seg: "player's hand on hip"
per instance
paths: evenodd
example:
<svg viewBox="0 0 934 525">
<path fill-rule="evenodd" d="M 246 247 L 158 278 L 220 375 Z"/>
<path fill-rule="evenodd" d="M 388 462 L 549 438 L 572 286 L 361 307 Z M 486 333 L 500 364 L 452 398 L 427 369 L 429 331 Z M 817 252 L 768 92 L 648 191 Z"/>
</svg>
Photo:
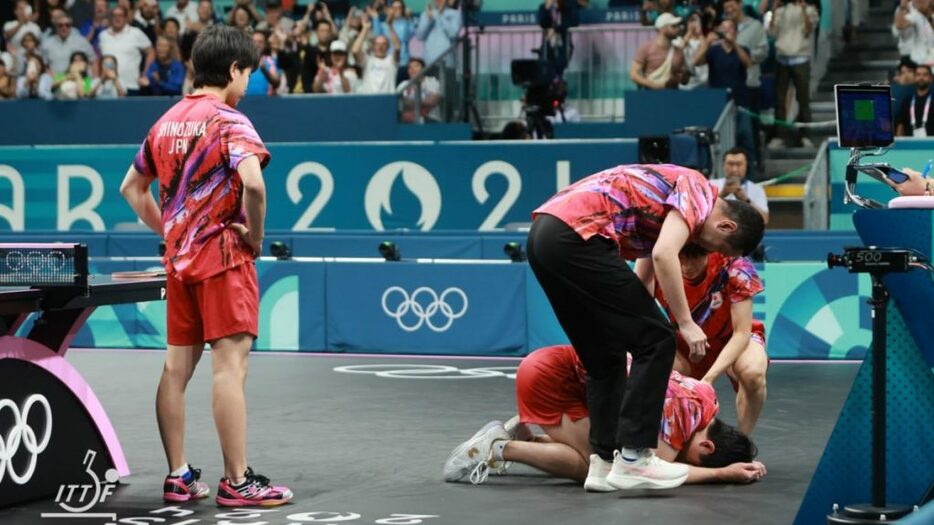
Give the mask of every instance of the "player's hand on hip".
<svg viewBox="0 0 934 525">
<path fill-rule="evenodd" d="M 259 257 L 262 252 L 262 237 L 256 238 L 244 224 L 238 223 L 233 223 L 228 227 L 238 233 L 241 237 L 253 251 L 254 256 Z"/>
<path fill-rule="evenodd" d="M 682 337 L 687 344 L 689 349 L 689 359 L 693 362 L 699 362 L 705 355 L 708 347 L 707 336 L 699 326 L 694 321 L 686 324 L 682 324 L 679 330 Z"/>
</svg>

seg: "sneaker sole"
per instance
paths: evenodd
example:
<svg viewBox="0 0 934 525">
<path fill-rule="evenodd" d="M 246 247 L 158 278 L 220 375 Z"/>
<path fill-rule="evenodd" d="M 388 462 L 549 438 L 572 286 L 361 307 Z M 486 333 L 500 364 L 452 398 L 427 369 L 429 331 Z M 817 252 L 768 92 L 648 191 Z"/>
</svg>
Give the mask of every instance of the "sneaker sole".
<svg viewBox="0 0 934 525">
<path fill-rule="evenodd" d="M 594 492 L 599 493 L 614 492 L 620 490 L 604 482 L 592 481 L 588 478 L 584 483 L 584 487 L 587 492 Z"/>
<path fill-rule="evenodd" d="M 626 490 L 635 489 L 651 489 L 655 490 L 675 488 L 683 484 L 687 479 L 688 475 L 670 480 L 660 480 L 638 476 L 615 476 L 612 472 L 606 478 L 607 484 L 618 489 Z"/>
<path fill-rule="evenodd" d="M 451 452 L 445 462 L 445 466 L 454 458 L 464 453 L 468 449 L 468 445 L 478 437 L 489 430 L 489 429 L 501 424 L 499 421 L 491 421 L 477 432 L 469 439 L 465 441 Z M 456 482 L 461 480 L 468 475 L 469 471 L 467 470 L 461 470 L 458 474 L 444 475 L 444 482 Z"/>
<path fill-rule="evenodd" d="M 218 506 L 225 507 L 240 507 L 261 506 L 266 507 L 282 505 L 289 502 L 292 498 L 279 500 L 263 500 L 258 502 L 254 501 L 222 498 L 219 497 L 215 500 Z"/>
</svg>

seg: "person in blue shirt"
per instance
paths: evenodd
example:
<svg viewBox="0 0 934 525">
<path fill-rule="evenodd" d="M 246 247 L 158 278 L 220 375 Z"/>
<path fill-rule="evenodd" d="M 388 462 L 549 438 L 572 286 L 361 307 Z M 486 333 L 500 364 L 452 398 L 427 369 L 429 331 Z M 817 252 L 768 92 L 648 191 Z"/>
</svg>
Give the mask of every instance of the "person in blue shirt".
<svg viewBox="0 0 934 525">
<path fill-rule="evenodd" d="M 410 58 L 409 49 L 409 42 L 415 35 L 415 25 L 411 18 L 411 12 L 407 9 L 403 0 L 394 0 L 386 11 L 386 20 L 380 21 L 375 11 L 370 12 L 372 23 L 372 33 L 374 37 L 382 35 L 390 39 L 390 54 L 394 53 L 388 27 L 390 23 L 400 42 L 399 61 L 399 72 L 396 79 L 398 83 L 408 78 L 405 64 L 408 64 Z"/>
<path fill-rule="evenodd" d="M 252 34 L 253 43 L 260 55 L 259 66 L 251 73 L 245 93 L 246 96 L 270 96 L 276 94 L 281 81 L 281 74 L 276 64 L 275 59 L 272 58 L 267 33 L 263 31 L 257 31 Z"/>
<path fill-rule="evenodd" d="M 160 36 L 156 42 L 156 58 L 146 72 L 145 76 L 140 78 L 141 89 L 148 89 L 149 95 L 160 96 L 180 96 L 185 77 L 185 66 L 175 58 L 175 45 L 168 37 Z"/>
<path fill-rule="evenodd" d="M 429 1 L 421 15 L 416 30 L 416 37 L 425 43 L 423 55 L 423 59 L 429 67 L 452 46 L 459 34 L 462 26 L 462 15 L 459 10 L 449 7 L 446 0 L 434 0 L 434 9 Z M 453 57 L 447 56 L 447 64 L 453 64 Z"/>
</svg>

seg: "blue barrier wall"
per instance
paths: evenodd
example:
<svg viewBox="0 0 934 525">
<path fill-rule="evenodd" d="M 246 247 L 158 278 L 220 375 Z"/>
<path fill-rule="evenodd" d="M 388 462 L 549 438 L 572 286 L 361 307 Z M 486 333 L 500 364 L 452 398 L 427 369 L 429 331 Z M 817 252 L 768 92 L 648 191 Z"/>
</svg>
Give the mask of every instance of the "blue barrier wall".
<svg viewBox="0 0 934 525">
<path fill-rule="evenodd" d="M 278 261 L 262 260 L 257 264 L 261 293 L 259 350 L 521 356 L 536 348 L 567 341 L 539 285 L 526 264 L 459 263 Z M 754 317 L 766 323 L 767 351 L 772 358 L 841 359 L 862 358 L 871 339 L 869 315 L 865 303 L 869 289 L 867 278 L 829 269 L 823 263 L 768 263 L 758 267 L 767 289 L 754 300 Z M 100 307 L 75 339 L 74 346 L 162 348 L 165 343 L 165 303 L 159 302 Z M 143 260 L 93 260 L 92 269 L 99 273 L 146 268 L 160 263 L 156 257 Z"/>
<path fill-rule="evenodd" d="M 237 107 L 250 118 L 262 138 L 267 142 L 304 142 L 434 140 L 468 140 L 472 137 L 469 125 L 460 123 L 428 126 L 398 124 L 396 97 L 391 95 L 366 95 L 352 96 L 311 95 L 283 97 L 247 97 Z M 24 124 L 0 126 L 0 145 L 46 145 L 129 144 L 141 142 L 152 125 L 178 98 L 140 97 L 114 100 L 53 101 L 23 100 L 3 104 L 3 122 Z"/>
<path fill-rule="evenodd" d="M 512 222 L 528 222 L 532 210 L 569 183 L 614 165 L 636 161 L 638 147 L 633 139 L 589 142 L 572 141 L 400 143 L 269 144 L 273 159 L 264 171 L 268 197 L 267 229 L 303 231 L 316 228 L 384 230 L 402 228 L 418 230 L 466 229 L 491 230 Z M 139 146 L 110 146 L 102 147 L 0 147 L 0 230 L 28 231 L 49 230 L 111 230 L 120 224 L 137 220 L 119 193 L 119 185 Z"/>
<path fill-rule="evenodd" d="M 714 127 L 727 101 L 726 91 L 719 89 L 697 89 L 689 91 L 667 90 L 638 90 L 625 92 L 625 121 L 620 123 L 579 123 L 555 125 L 555 134 L 556 138 L 604 138 L 637 137 L 647 135 L 667 135 L 675 129 L 691 126 Z"/>
</svg>

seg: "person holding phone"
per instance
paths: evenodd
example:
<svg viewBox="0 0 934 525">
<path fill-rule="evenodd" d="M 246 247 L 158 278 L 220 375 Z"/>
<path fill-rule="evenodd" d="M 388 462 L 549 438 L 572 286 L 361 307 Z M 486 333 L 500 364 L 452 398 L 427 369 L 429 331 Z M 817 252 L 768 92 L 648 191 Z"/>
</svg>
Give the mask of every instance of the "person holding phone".
<svg viewBox="0 0 934 525">
<path fill-rule="evenodd" d="M 121 98 L 126 96 L 126 90 L 121 83 L 118 75 L 117 60 L 113 55 L 106 55 L 101 58 L 101 77 L 95 80 L 88 95 L 89 98 L 108 99 Z"/>
<path fill-rule="evenodd" d="M 747 151 L 740 147 L 733 147 L 724 154 L 722 178 L 710 180 L 720 191 L 719 197 L 728 200 L 735 199 L 749 203 L 763 216 L 763 220 L 767 225 L 769 216 L 768 200 L 764 190 L 760 185 L 753 182 L 747 178 L 748 170 L 750 164 Z"/>
</svg>

